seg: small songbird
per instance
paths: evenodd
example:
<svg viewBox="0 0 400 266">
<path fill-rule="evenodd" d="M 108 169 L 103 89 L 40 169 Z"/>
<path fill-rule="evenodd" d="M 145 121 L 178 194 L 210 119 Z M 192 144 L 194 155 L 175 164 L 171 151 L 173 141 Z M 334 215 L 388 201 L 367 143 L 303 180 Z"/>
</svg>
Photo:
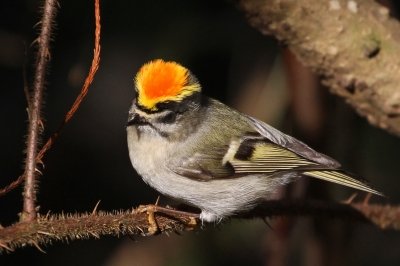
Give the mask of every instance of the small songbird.
<svg viewBox="0 0 400 266">
<path fill-rule="evenodd" d="M 201 94 L 201 85 L 193 74 L 186 68 L 175 62 L 166 62 L 160 59 L 149 62 L 141 67 L 134 80 L 136 96 L 130 109 L 127 125 L 127 139 L 130 159 L 133 166 L 146 183 L 161 193 L 165 195 L 201 209 L 200 219 L 208 223 L 254 208 L 259 202 L 272 198 L 280 187 L 302 176 L 309 176 L 372 193 L 382 195 L 377 191 L 341 170 L 338 162 L 331 158 L 315 151 L 302 142 L 281 132 L 267 124 L 233 109 L 216 100 Z"/>
</svg>

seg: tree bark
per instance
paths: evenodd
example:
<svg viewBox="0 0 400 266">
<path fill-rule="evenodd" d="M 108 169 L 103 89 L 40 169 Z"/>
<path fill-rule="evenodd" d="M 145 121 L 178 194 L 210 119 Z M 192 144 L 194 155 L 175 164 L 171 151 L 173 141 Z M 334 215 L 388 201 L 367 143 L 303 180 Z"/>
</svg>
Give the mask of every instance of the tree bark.
<svg viewBox="0 0 400 266">
<path fill-rule="evenodd" d="M 372 0 L 355 1 L 333 0 L 329 1 L 309 0 L 239 0 L 239 6 L 247 16 L 249 23 L 264 34 L 272 34 L 283 43 L 288 45 L 291 50 L 297 55 L 303 64 L 310 67 L 323 78 L 323 83 L 329 87 L 332 92 L 344 98 L 358 113 L 367 118 L 370 123 L 394 134 L 400 137 L 400 61 L 398 57 L 400 53 L 400 23 L 389 16 L 389 10 Z"/>
</svg>

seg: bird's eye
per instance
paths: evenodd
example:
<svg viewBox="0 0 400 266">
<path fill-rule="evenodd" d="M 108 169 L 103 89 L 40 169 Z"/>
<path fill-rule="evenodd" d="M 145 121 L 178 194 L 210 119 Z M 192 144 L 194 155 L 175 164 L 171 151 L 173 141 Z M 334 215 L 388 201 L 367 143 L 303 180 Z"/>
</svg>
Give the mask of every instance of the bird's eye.
<svg viewBox="0 0 400 266">
<path fill-rule="evenodd" d="M 170 112 L 168 113 L 164 116 L 159 119 L 160 124 L 161 123 L 170 124 L 175 122 L 177 114 L 174 112 Z"/>
</svg>

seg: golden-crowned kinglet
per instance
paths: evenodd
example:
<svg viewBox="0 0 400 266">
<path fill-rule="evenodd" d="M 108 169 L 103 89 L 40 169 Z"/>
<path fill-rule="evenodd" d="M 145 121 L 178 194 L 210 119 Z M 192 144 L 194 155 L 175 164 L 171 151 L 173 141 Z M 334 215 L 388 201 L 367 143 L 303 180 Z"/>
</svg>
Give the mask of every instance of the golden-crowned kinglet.
<svg viewBox="0 0 400 266">
<path fill-rule="evenodd" d="M 136 97 L 129 111 L 127 127 L 127 137 L 130 159 L 133 166 L 145 182 L 164 195 L 174 198 L 201 209 L 200 220 L 208 222 L 217 221 L 230 215 L 253 208 L 260 201 L 272 198 L 277 189 L 303 175 L 309 176 L 380 195 L 383 195 L 362 182 L 351 177 L 340 169 L 340 164 L 329 157 L 315 151 L 303 143 L 254 118 L 241 113 L 215 100 L 201 94 L 201 86 L 193 74 L 186 68 L 174 62 L 166 62 L 162 60 L 154 60 L 142 66 L 135 78 L 135 87 Z"/>
</svg>

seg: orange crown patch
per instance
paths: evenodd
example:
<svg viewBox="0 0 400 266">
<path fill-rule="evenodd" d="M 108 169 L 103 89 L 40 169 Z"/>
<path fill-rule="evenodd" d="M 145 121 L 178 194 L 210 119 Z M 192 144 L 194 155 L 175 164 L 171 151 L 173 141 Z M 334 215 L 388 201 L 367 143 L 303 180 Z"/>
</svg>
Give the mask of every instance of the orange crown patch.
<svg viewBox="0 0 400 266">
<path fill-rule="evenodd" d="M 196 82 L 189 83 L 189 77 L 190 73 L 189 70 L 175 62 L 166 62 L 160 59 L 144 64 L 140 69 L 135 78 L 135 83 L 138 94 L 138 98 L 137 100 L 140 105 L 145 108 L 152 111 L 156 111 L 157 109 L 156 105 L 161 102 L 170 101 L 181 101 L 186 97 L 191 95 L 195 92 L 199 92 L 201 89 L 200 84 Z"/>
</svg>

